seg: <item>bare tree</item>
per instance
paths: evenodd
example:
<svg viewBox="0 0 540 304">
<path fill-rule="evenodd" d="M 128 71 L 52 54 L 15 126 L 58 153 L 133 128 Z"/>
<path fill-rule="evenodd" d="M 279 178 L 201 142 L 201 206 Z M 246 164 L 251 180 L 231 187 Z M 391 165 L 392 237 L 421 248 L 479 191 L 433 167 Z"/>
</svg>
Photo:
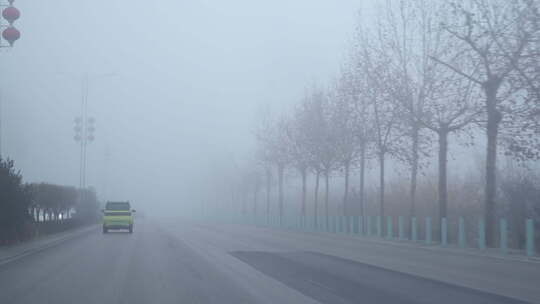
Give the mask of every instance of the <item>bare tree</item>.
<svg viewBox="0 0 540 304">
<path fill-rule="evenodd" d="M 342 211 L 346 216 L 348 200 L 350 172 L 363 151 L 362 142 L 363 137 L 358 131 L 359 124 L 356 109 L 358 105 L 358 96 L 356 93 L 356 84 L 350 71 L 344 69 L 334 90 L 330 93 L 331 97 L 329 106 L 330 110 L 330 130 L 335 138 L 335 144 L 336 160 L 340 165 L 344 172 L 344 190 Z"/>
<path fill-rule="evenodd" d="M 253 209 L 252 211 L 253 215 L 257 216 L 258 214 L 258 199 L 260 190 L 261 182 L 261 175 L 259 169 L 260 168 L 255 167 L 251 172 L 250 177 L 251 175 L 251 180 L 253 195 Z"/>
<path fill-rule="evenodd" d="M 307 95 L 302 106 L 302 111 L 304 112 L 306 129 L 309 130 L 306 141 L 310 157 L 310 166 L 315 172 L 315 215 L 318 216 L 318 201 L 319 183 L 320 175 L 323 174 L 325 185 L 325 192 L 324 197 L 325 207 L 326 223 L 328 226 L 329 204 L 329 186 L 330 174 L 335 168 L 336 161 L 335 144 L 335 134 L 330 131 L 329 100 L 328 95 L 321 89 L 314 86 Z"/>
<path fill-rule="evenodd" d="M 421 156 L 426 155 L 427 145 L 429 140 L 423 131 L 424 126 L 418 122 L 417 117 L 422 115 L 426 96 L 429 92 L 429 83 L 425 77 L 426 70 L 429 69 L 425 54 L 428 48 L 431 28 L 429 12 L 431 7 L 425 0 L 407 1 L 403 0 L 395 1 L 388 0 L 385 7 L 385 13 L 380 19 L 379 27 L 380 51 L 389 63 L 391 71 L 390 77 L 395 80 L 387 82 L 387 89 L 392 94 L 393 100 L 401 107 L 405 107 L 407 115 L 403 115 L 400 120 L 402 136 L 399 137 L 395 147 L 401 151 L 395 155 L 410 167 L 410 215 L 415 216 L 416 195 L 418 175 L 421 165 Z"/>
<path fill-rule="evenodd" d="M 439 26 L 441 19 L 448 15 L 444 7 L 440 7 L 438 2 L 421 0 L 409 1 L 387 1 L 384 15 L 380 24 L 384 33 L 381 43 L 384 47 L 380 50 L 390 63 L 390 75 L 394 80 L 388 82 L 388 90 L 398 104 L 406 110 L 407 114 L 402 117 L 403 136 L 398 139 L 398 157 L 411 166 L 410 215 L 415 216 L 415 200 L 418 170 L 422 167 L 421 156 L 426 155 L 432 140 L 423 130 L 427 128 L 437 134 L 439 143 L 438 164 L 439 168 L 438 203 L 440 219 L 447 216 L 447 167 L 448 135 L 459 131 L 475 120 L 480 112 L 478 104 L 470 99 L 476 91 L 470 81 L 450 72 L 443 66 L 429 57 L 444 58 L 445 62 L 450 62 L 457 67 L 461 65 L 460 58 L 453 53 L 454 44 L 448 32 Z"/>
<path fill-rule="evenodd" d="M 256 159 L 260 162 L 264 169 L 265 173 L 265 183 L 266 205 L 266 215 L 269 216 L 270 214 L 271 197 L 272 179 L 272 169 L 273 163 L 270 143 L 271 141 L 270 137 L 272 133 L 272 125 L 269 119 L 266 117 L 262 121 L 256 132 L 257 146 Z"/>
<path fill-rule="evenodd" d="M 400 120 L 400 109 L 394 101 L 391 92 L 388 88 L 388 85 L 392 79 L 389 60 L 385 56 L 381 56 L 380 47 L 374 44 L 372 39 L 365 34 L 360 37 L 362 42 L 359 57 L 361 60 L 360 65 L 367 84 L 364 94 L 366 94 L 365 98 L 369 101 L 368 106 L 369 113 L 367 116 L 373 126 L 374 146 L 374 153 L 378 159 L 379 167 L 379 214 L 383 217 L 385 213 L 385 163 L 387 155 L 394 152 L 394 143 L 396 143 L 400 135 L 397 131 Z M 380 32 L 378 42 L 382 40 Z"/>
<path fill-rule="evenodd" d="M 292 165 L 296 168 L 301 177 L 302 183 L 301 210 L 302 216 L 306 216 L 306 205 L 307 183 L 307 176 L 311 158 L 309 152 L 309 135 L 310 129 L 308 111 L 307 113 L 302 105 L 296 108 L 293 119 L 288 122 L 287 127 L 287 133 L 290 144 L 290 157 Z"/>
<path fill-rule="evenodd" d="M 354 128 L 356 136 L 354 140 L 357 144 L 357 153 L 359 172 L 360 177 L 359 184 L 359 200 L 360 214 L 364 216 L 366 163 L 369 156 L 368 149 L 373 140 L 373 128 L 369 119 L 369 108 L 368 110 L 369 98 L 367 92 L 369 84 L 364 74 L 364 68 L 362 64 L 363 60 L 361 56 L 361 47 L 360 49 L 361 38 L 360 41 L 355 41 L 352 47 L 349 57 L 342 70 L 342 75 L 340 80 L 342 93 L 346 97 L 348 102 L 352 103 L 351 115 L 353 116 Z"/>
<path fill-rule="evenodd" d="M 257 133 L 257 138 L 262 150 L 261 155 L 263 155 L 264 159 L 275 166 L 277 172 L 278 184 L 278 204 L 280 220 L 283 217 L 284 197 L 283 185 L 285 168 L 290 162 L 290 151 L 289 138 L 287 134 L 287 121 L 285 116 L 274 122 L 269 120 L 263 121 L 261 126 Z"/>
<path fill-rule="evenodd" d="M 451 6 L 452 16 L 443 22 L 443 26 L 455 41 L 455 53 L 463 59 L 468 59 L 467 63 L 459 67 L 440 58 L 431 57 L 436 61 L 444 65 L 451 70 L 473 82 L 482 88 L 484 96 L 484 105 L 487 116 L 486 129 L 487 145 L 486 164 L 485 205 L 485 219 L 487 227 L 487 242 L 489 246 L 493 246 L 495 237 L 495 210 L 497 147 L 499 131 L 505 113 L 511 112 L 510 98 L 521 89 L 512 86 L 512 75 L 520 72 L 520 68 L 526 61 L 526 51 L 532 42 L 531 37 L 535 37 L 538 27 L 530 26 L 530 22 L 537 22 L 537 17 L 533 16 L 538 14 L 538 2 L 527 0 L 506 1 L 502 0 L 475 0 L 473 1 L 452 1 Z"/>
<path fill-rule="evenodd" d="M 423 115 L 417 117 L 418 121 L 425 127 L 434 132 L 438 138 L 438 200 L 439 218 L 443 218 L 447 217 L 447 207 L 448 203 L 447 182 L 448 142 L 448 136 L 453 133 L 457 133 L 463 131 L 474 122 L 478 119 L 482 111 L 477 102 L 478 92 L 469 80 L 462 78 L 457 78 L 455 74 L 450 76 L 439 69 L 435 68 L 432 72 L 431 76 L 434 80 L 432 84 L 433 91 L 427 97 Z"/>
<path fill-rule="evenodd" d="M 318 204 L 319 198 L 320 178 L 322 171 L 318 157 L 321 145 L 323 144 L 321 129 L 321 125 L 319 123 L 319 99 L 323 98 L 323 94 L 316 86 L 306 91 L 305 96 L 301 103 L 296 110 L 296 116 L 298 127 L 302 129 L 305 135 L 304 142 L 305 147 L 304 147 L 308 162 L 308 168 L 312 169 L 315 175 L 314 195 L 313 210 L 314 210 L 315 222 L 317 225 L 317 220 L 319 213 L 319 208 Z"/>
<path fill-rule="evenodd" d="M 290 145 L 289 138 L 287 135 L 287 120 L 284 116 L 276 122 L 274 129 L 274 133 L 272 137 L 272 158 L 274 162 L 277 169 L 278 185 L 278 193 L 279 211 L 280 219 L 282 219 L 284 215 L 284 191 L 283 187 L 284 179 L 284 174 L 286 167 L 290 162 Z"/>
</svg>

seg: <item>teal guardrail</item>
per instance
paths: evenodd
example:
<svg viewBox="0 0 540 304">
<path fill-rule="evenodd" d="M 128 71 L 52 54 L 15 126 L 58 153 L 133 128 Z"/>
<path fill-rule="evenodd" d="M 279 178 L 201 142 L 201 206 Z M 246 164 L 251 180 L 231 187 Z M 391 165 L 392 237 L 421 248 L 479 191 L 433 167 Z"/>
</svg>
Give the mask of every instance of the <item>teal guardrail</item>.
<svg viewBox="0 0 540 304">
<path fill-rule="evenodd" d="M 535 250 L 534 239 L 535 241 L 534 232 L 534 224 L 532 219 L 527 219 L 526 222 L 526 252 L 527 256 L 531 257 L 535 255 Z"/>
<path fill-rule="evenodd" d="M 387 228 L 386 238 L 389 239 L 393 239 L 393 220 L 392 216 L 387 216 L 387 221 L 386 219 L 387 224 Z"/>
<path fill-rule="evenodd" d="M 500 250 L 503 255 L 509 254 L 508 253 L 508 229 L 507 220 L 505 219 L 500 219 L 499 224 L 499 229 L 500 233 L 499 240 Z"/>
<path fill-rule="evenodd" d="M 425 222 L 425 244 L 427 245 L 431 245 L 432 243 L 432 221 L 431 217 L 426 217 Z"/>
<path fill-rule="evenodd" d="M 479 219 L 478 230 L 478 248 L 482 250 L 486 249 L 486 228 L 484 219 Z"/>
<path fill-rule="evenodd" d="M 465 248 L 466 246 L 466 241 L 465 226 L 465 222 L 463 217 L 459 217 L 458 222 L 458 246 L 461 248 Z"/>
<path fill-rule="evenodd" d="M 370 216 L 322 215 L 312 216 L 296 214 L 228 214 L 222 215 L 215 213 L 194 214 L 194 218 L 228 224 L 248 224 L 261 227 L 273 227 L 297 231 L 337 233 L 343 234 L 384 238 L 390 240 L 410 240 L 414 242 L 421 241 L 427 245 L 437 244 L 443 247 L 452 247 L 450 236 L 452 236 L 457 248 L 468 248 L 467 240 L 474 240 L 477 246 L 470 246 L 483 250 L 487 248 L 487 237 L 486 224 L 484 218 L 477 219 L 477 230 L 468 228 L 464 217 L 460 216 L 453 225 L 447 218 L 443 218 L 436 222 L 441 226 L 433 226 L 433 217 L 423 217 L 423 229 L 420 230 L 418 219 L 414 217 L 410 218 L 410 228 L 407 224 L 407 217 L 403 216 L 392 217 Z M 535 224 L 533 219 L 526 219 L 524 225 L 517 223 L 511 228 L 508 219 L 500 218 L 497 222 L 498 233 L 496 233 L 493 247 L 497 248 L 502 255 L 508 255 L 510 251 L 510 244 L 522 246 L 525 256 L 533 257 L 537 255 L 535 244 Z M 519 243 L 510 237 L 525 236 L 525 242 Z M 467 231 L 472 233 L 467 237 Z M 420 231 L 422 231 L 422 238 L 420 238 Z"/>
<path fill-rule="evenodd" d="M 412 217 L 411 220 L 411 239 L 414 243 L 415 242 L 418 240 L 417 228 L 417 221 L 416 217 Z"/>
<path fill-rule="evenodd" d="M 441 221 L 441 246 L 445 247 L 448 246 L 448 225 L 447 220 L 446 218 L 442 218 Z"/>
<path fill-rule="evenodd" d="M 382 221 L 381 216 L 377 216 L 376 219 L 376 229 L 377 237 L 382 237 Z"/>
<path fill-rule="evenodd" d="M 398 236 L 399 240 L 405 240 L 404 222 L 404 218 L 403 216 L 399 216 L 398 219 Z"/>
</svg>

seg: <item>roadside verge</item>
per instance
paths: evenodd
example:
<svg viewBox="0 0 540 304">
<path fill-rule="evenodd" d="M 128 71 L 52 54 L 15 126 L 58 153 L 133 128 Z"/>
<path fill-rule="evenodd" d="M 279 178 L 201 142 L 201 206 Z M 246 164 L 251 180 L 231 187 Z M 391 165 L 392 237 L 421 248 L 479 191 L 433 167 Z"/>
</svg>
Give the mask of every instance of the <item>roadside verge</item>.
<svg viewBox="0 0 540 304">
<path fill-rule="evenodd" d="M 76 229 L 42 237 L 26 242 L 14 245 L 4 247 L 0 247 L 0 266 L 1 266 L 24 257 L 44 250 L 60 244 L 68 240 L 79 237 L 98 229 L 99 225 L 95 224 L 93 225 L 87 226 Z"/>
</svg>

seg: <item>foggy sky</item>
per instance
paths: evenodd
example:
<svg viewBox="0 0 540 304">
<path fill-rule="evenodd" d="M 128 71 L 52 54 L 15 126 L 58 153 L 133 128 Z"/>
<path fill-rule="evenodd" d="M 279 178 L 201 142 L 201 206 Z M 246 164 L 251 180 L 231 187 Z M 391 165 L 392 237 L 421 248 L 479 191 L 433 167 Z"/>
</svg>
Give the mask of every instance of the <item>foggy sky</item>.
<svg viewBox="0 0 540 304">
<path fill-rule="evenodd" d="M 178 1 L 77 0 L 39 1 L 18 0 L 14 3 L 23 13 L 16 25 L 23 35 L 12 50 L 2 52 L 0 59 L 2 102 L 2 153 L 14 159 L 28 182 L 48 182 L 78 186 L 78 145 L 74 142 L 73 120 L 80 112 L 82 74 L 86 72 L 90 75 L 89 113 L 96 118 L 96 141 L 88 147 L 88 184 L 96 187 L 102 200 L 129 199 L 139 204 L 178 203 L 188 198 L 191 187 L 211 169 L 212 160 L 218 153 L 240 158 L 251 152 L 258 111 L 268 107 L 279 114 L 303 97 L 304 87 L 314 81 L 324 81 L 336 74 L 354 28 L 358 9 L 367 4 L 357 0 L 300 0 L 256 1 L 248 0 Z M 98 76 L 112 73 L 116 75 L 105 77 Z"/>
</svg>

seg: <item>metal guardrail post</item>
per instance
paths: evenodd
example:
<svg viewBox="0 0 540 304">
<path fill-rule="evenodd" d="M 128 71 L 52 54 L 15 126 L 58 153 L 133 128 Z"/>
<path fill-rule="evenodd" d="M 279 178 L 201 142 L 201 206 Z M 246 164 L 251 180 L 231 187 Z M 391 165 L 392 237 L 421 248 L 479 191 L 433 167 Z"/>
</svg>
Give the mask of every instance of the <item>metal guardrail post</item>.
<svg viewBox="0 0 540 304">
<path fill-rule="evenodd" d="M 333 231 L 333 220 L 334 220 L 333 216 L 328 216 L 327 218 L 328 228 L 328 232 L 332 233 Z"/>
<path fill-rule="evenodd" d="M 332 232 L 331 225 L 331 216 L 327 215 L 325 217 L 326 225 L 326 229 L 328 233 Z"/>
<path fill-rule="evenodd" d="M 376 226 L 377 232 L 376 230 L 377 236 L 378 237 L 382 237 L 382 223 L 381 216 L 377 216 L 376 220 L 376 224 L 377 228 Z"/>
<path fill-rule="evenodd" d="M 411 220 L 411 238 L 413 242 L 416 242 L 417 240 L 417 221 L 416 217 L 412 217 Z"/>
<path fill-rule="evenodd" d="M 526 222 L 526 252 L 527 256 L 531 257 L 535 255 L 534 233 L 534 224 L 532 219 L 527 219 Z"/>
<path fill-rule="evenodd" d="M 393 220 L 392 216 L 387 216 L 387 239 L 393 239 Z"/>
<path fill-rule="evenodd" d="M 478 245 L 479 249 L 483 250 L 486 249 L 486 238 L 485 223 L 484 219 L 480 219 L 479 221 L 478 236 Z"/>
<path fill-rule="evenodd" d="M 426 245 L 431 245 L 432 243 L 432 221 L 431 217 L 426 217 L 425 222 L 426 229 L 425 230 L 426 237 L 425 240 Z"/>
<path fill-rule="evenodd" d="M 500 249 L 502 254 L 505 255 L 508 253 L 508 240 L 507 242 L 508 233 L 507 220 L 505 219 L 500 219 L 499 223 L 500 233 Z"/>
<path fill-rule="evenodd" d="M 448 244 L 448 227 L 447 220 L 446 218 L 442 218 L 441 221 L 441 246 L 446 247 Z"/>
<path fill-rule="evenodd" d="M 466 241 L 465 226 L 465 222 L 463 217 L 459 217 L 458 224 L 458 246 L 461 248 L 465 248 L 466 246 Z"/>
<path fill-rule="evenodd" d="M 405 239 L 404 232 L 404 220 L 403 216 L 399 216 L 398 219 L 398 230 L 399 240 L 403 240 Z"/>
<path fill-rule="evenodd" d="M 368 237 L 371 237 L 372 235 L 372 216 L 367 216 L 366 230 L 367 230 L 366 232 Z"/>
</svg>

